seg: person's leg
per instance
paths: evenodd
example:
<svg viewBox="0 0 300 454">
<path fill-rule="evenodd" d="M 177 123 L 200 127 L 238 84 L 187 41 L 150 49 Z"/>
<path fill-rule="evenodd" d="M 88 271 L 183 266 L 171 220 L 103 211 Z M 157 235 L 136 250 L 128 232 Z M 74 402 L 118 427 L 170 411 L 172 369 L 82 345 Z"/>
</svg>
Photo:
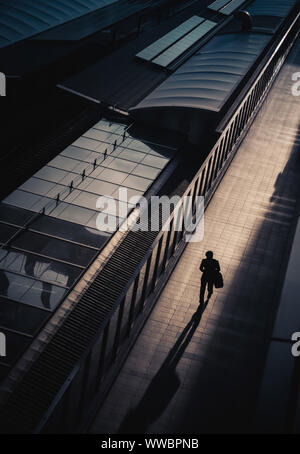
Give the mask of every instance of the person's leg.
<svg viewBox="0 0 300 454">
<path fill-rule="evenodd" d="M 208 282 L 208 299 L 210 298 L 213 292 L 213 281 L 211 278 Z"/>
<path fill-rule="evenodd" d="M 203 304 L 204 302 L 204 297 L 206 285 L 207 282 L 205 278 L 203 276 L 201 279 L 200 297 L 200 304 Z"/>
</svg>

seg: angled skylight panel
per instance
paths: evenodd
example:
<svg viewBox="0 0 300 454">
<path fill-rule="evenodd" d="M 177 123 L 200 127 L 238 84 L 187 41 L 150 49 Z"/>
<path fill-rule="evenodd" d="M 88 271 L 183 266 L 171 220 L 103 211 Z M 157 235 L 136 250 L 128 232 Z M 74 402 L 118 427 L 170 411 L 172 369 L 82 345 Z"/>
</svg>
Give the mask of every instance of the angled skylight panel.
<svg viewBox="0 0 300 454">
<path fill-rule="evenodd" d="M 218 24 L 212 21 L 207 20 L 201 24 L 194 30 L 180 40 L 152 61 L 154 63 L 161 66 L 166 67 L 169 65 L 179 57 L 190 48 Z"/>
<path fill-rule="evenodd" d="M 216 0 L 216 1 L 209 5 L 208 8 L 215 11 L 218 11 L 223 7 L 231 1 L 229 0 Z"/>
<path fill-rule="evenodd" d="M 227 5 L 223 7 L 220 11 L 221 13 L 225 15 L 229 15 L 231 14 L 237 9 L 244 3 L 245 3 L 245 0 L 233 0 Z"/>
<path fill-rule="evenodd" d="M 137 54 L 136 56 L 145 60 L 150 61 L 177 41 L 204 21 L 203 17 L 194 16 L 189 19 L 165 35 Z"/>
</svg>

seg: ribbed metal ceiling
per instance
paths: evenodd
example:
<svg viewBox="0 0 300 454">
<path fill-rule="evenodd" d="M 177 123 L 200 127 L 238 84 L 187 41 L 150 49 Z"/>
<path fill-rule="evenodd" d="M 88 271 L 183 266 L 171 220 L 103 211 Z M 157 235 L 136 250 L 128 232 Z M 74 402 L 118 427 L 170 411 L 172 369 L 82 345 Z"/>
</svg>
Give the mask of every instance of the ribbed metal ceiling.
<svg viewBox="0 0 300 454">
<path fill-rule="evenodd" d="M 114 3 L 119 0 L 35 0 L 34 2 L 30 0 L 0 0 L 0 48 L 41 32 L 96 10 L 110 4 Z"/>
<path fill-rule="evenodd" d="M 297 0 L 257 0 L 248 7 L 244 8 L 253 16 L 259 15 L 268 16 L 283 17 L 281 18 L 286 17 L 291 9 L 297 2 Z"/>
<path fill-rule="evenodd" d="M 244 33 L 242 34 L 233 34 L 219 35 L 214 38 L 175 72 L 132 110 L 155 109 L 163 107 L 190 108 L 214 111 L 218 112 L 252 65 L 271 37 L 263 34 Z"/>
</svg>

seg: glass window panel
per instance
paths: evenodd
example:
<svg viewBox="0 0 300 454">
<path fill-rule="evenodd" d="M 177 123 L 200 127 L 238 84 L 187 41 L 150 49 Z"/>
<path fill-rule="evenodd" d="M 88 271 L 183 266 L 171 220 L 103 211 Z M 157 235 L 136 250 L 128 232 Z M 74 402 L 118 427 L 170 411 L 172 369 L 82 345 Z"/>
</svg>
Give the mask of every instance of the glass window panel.
<svg viewBox="0 0 300 454">
<path fill-rule="evenodd" d="M 84 190 L 88 187 L 91 182 L 96 181 L 93 178 L 87 177 L 83 179 L 80 183 L 81 184 L 76 185 L 76 188 L 79 190 Z"/>
<path fill-rule="evenodd" d="M 122 201 L 116 200 L 112 197 L 108 199 L 112 202 L 110 203 L 104 203 L 96 209 L 98 211 L 93 210 L 93 215 L 85 225 L 90 226 L 93 219 L 97 217 L 100 212 L 105 213 L 122 218 L 123 220 L 127 215 L 128 211 L 131 210 L 133 205 L 125 203 Z M 82 192 L 77 195 L 72 202 L 73 205 L 85 206 L 86 208 L 90 208 L 91 210 L 96 208 L 96 204 L 100 196 L 86 192 Z"/>
<path fill-rule="evenodd" d="M 98 180 L 93 180 L 87 185 L 86 190 L 87 190 L 96 194 L 108 196 L 112 195 L 112 194 L 118 187 L 117 185 L 110 183 Z"/>
<path fill-rule="evenodd" d="M 126 138 L 122 141 L 121 145 L 124 149 L 128 148 L 131 142 L 132 142 L 132 138 L 128 136 L 126 136 Z"/>
<path fill-rule="evenodd" d="M 129 203 L 131 197 L 135 197 L 139 196 L 139 197 L 143 196 L 143 191 L 139 191 L 135 189 L 130 188 L 126 188 L 127 190 L 127 198 L 125 193 L 124 195 L 123 192 L 123 191 L 119 193 L 119 189 L 118 189 L 113 193 L 113 197 L 116 199 L 126 201 Z M 132 206 L 131 202 L 130 205 L 131 206 Z"/>
<path fill-rule="evenodd" d="M 4 203 L 0 203 L 0 220 L 6 222 L 14 224 L 18 226 L 24 226 L 33 215 L 34 217 L 34 213 L 23 209 L 21 208 L 12 206 Z"/>
<path fill-rule="evenodd" d="M 76 189 L 73 189 L 70 193 L 70 190 L 68 194 L 63 200 L 64 200 L 64 203 L 72 203 L 75 198 L 80 194 L 83 192 Z M 56 211 L 59 212 L 59 204 Z"/>
<path fill-rule="evenodd" d="M 151 147 L 147 144 L 141 141 L 132 139 L 128 143 L 128 148 L 146 153 L 148 153 L 151 151 Z"/>
<path fill-rule="evenodd" d="M 217 23 L 207 20 L 202 23 L 195 29 L 190 32 L 185 36 L 166 50 L 153 60 L 153 63 L 166 67 L 194 45 L 198 41 L 203 37 L 211 30 L 216 26 Z"/>
<path fill-rule="evenodd" d="M 35 204 L 31 207 L 31 210 L 35 212 L 36 213 L 41 212 L 43 208 L 48 207 L 51 203 L 51 205 L 56 204 L 56 202 L 53 197 L 53 199 L 46 197 L 42 196 L 41 195 Z"/>
<path fill-rule="evenodd" d="M 4 224 L 0 224 L 0 242 L 2 243 L 6 243 L 18 230 L 17 228 Z"/>
<path fill-rule="evenodd" d="M 69 240 L 90 246 L 99 248 L 106 242 L 110 235 L 99 231 L 96 229 L 88 228 L 84 226 L 48 216 L 43 216 L 38 218 L 35 222 L 31 224 L 31 228 L 40 232 L 45 233 L 56 236 L 63 239 L 69 239 Z"/>
<path fill-rule="evenodd" d="M 108 167 L 113 169 L 129 173 L 133 171 L 133 170 L 136 166 L 136 163 L 127 161 L 123 159 L 116 158 L 112 160 L 111 161 L 108 165 Z"/>
<path fill-rule="evenodd" d="M 35 194 L 43 195 L 47 195 L 52 189 L 56 187 L 55 183 L 39 179 L 39 178 L 32 177 L 19 187 L 21 189 L 25 191 L 31 192 Z M 56 193 L 60 191 L 58 189 L 58 191 Z"/>
<path fill-rule="evenodd" d="M 98 165 L 95 169 L 94 171 L 93 171 L 89 174 L 90 178 L 94 179 L 96 178 L 101 179 L 101 176 L 100 176 L 106 168 L 107 167 L 105 167 Z M 99 161 L 100 162 L 101 162 L 100 158 Z"/>
<path fill-rule="evenodd" d="M 135 175 L 136 175 L 154 180 L 159 174 L 160 173 L 160 169 L 158 169 L 148 166 L 140 164 L 138 164 L 135 168 L 132 173 Z"/>
<path fill-rule="evenodd" d="M 117 185 L 119 185 L 124 181 L 127 176 L 127 174 L 125 173 L 110 169 L 107 168 L 102 172 L 101 173 L 100 179 L 106 181 L 108 181 Z"/>
<path fill-rule="evenodd" d="M 20 276 L 9 272 L 0 271 L 0 294 L 14 300 L 27 303 L 31 305 L 53 310 L 55 308 L 59 301 L 66 292 L 64 288 L 60 287 L 44 282 L 36 281 L 27 277 Z"/>
<path fill-rule="evenodd" d="M 99 145 L 99 142 L 95 140 L 85 137 L 80 137 L 71 145 L 76 146 L 77 146 L 81 148 L 84 148 L 88 150 L 95 151 Z"/>
<path fill-rule="evenodd" d="M 98 158 L 101 159 L 101 156 L 103 159 L 103 154 L 104 154 L 106 150 L 107 153 L 107 157 L 112 154 L 116 156 L 118 155 L 120 150 L 118 150 L 118 147 L 114 148 L 114 145 L 106 142 L 98 142 L 99 144 L 97 148 L 96 153 L 98 154 Z"/>
<path fill-rule="evenodd" d="M 29 184 L 25 183 L 22 187 L 23 190 L 38 195 L 42 196 L 33 204 L 31 208 L 33 211 L 37 211 L 45 206 L 49 202 L 49 198 L 57 198 L 57 195 L 60 194 L 62 195 L 67 188 L 62 185 L 54 183 L 50 183 L 44 180 L 41 180 L 37 178 L 31 178 L 32 181 L 28 180 Z"/>
<path fill-rule="evenodd" d="M 88 164 L 84 162 L 80 162 L 78 161 L 76 166 L 74 167 L 73 172 L 78 174 L 82 174 L 84 172 L 89 172 L 91 171 L 90 164 Z"/>
<path fill-rule="evenodd" d="M 0 293 L 2 296 L 6 296 L 13 299 L 20 301 L 29 288 L 31 288 L 35 281 L 26 277 L 16 275 L 12 273 L 6 272 L 0 269 Z"/>
<path fill-rule="evenodd" d="M 56 167 L 63 170 L 69 171 L 73 171 L 74 169 L 78 164 L 78 160 L 70 158 L 65 156 L 59 155 L 49 162 L 48 165 L 52 167 Z M 85 163 L 86 165 L 88 164 L 86 163 Z"/>
<path fill-rule="evenodd" d="M 95 212 L 89 209 L 73 205 L 68 204 L 63 202 L 58 205 L 59 206 L 50 212 L 51 216 L 66 220 L 67 221 L 74 222 L 83 225 L 87 225 L 90 220 Z"/>
<path fill-rule="evenodd" d="M 132 207 L 132 205 L 129 206 L 128 204 L 122 201 L 116 200 L 112 198 L 111 199 L 112 204 L 108 203 L 102 204 L 98 207 L 99 212 L 110 214 L 114 216 L 118 216 L 124 218 L 126 217 L 127 213 Z"/>
<path fill-rule="evenodd" d="M 48 260 L 41 257 L 26 253 L 18 252 L 13 250 L 9 251 L 2 249 L 0 251 L 0 267 L 6 270 L 15 272 L 32 277 L 68 287 L 72 285 L 82 271 L 76 267 L 52 260 Z"/>
<path fill-rule="evenodd" d="M 3 200 L 5 201 L 4 202 L 18 207 L 22 207 L 27 209 L 30 210 L 33 206 L 34 205 L 41 200 L 41 196 L 35 194 L 31 194 L 20 190 L 16 190 Z"/>
<path fill-rule="evenodd" d="M 84 137 L 86 137 L 94 139 L 99 141 L 111 143 L 119 137 L 117 136 L 111 132 L 104 131 L 96 128 L 91 128 L 91 129 L 87 131 L 84 135 Z"/>
<path fill-rule="evenodd" d="M 124 149 L 124 150 L 120 152 L 118 156 L 119 158 L 128 160 L 134 162 L 140 162 L 144 159 L 145 155 L 146 154 L 136 151 L 127 149 Z"/>
<path fill-rule="evenodd" d="M 50 310 L 54 310 L 57 305 L 65 294 L 66 294 L 66 290 L 64 288 L 55 286 L 49 283 L 36 281 L 30 289 L 24 294 L 22 298 L 22 302 L 27 303 L 31 305 Z"/>
<path fill-rule="evenodd" d="M 137 189 L 142 191 L 146 191 L 146 190 L 150 185 L 152 182 L 151 180 L 136 176 L 132 175 L 130 175 L 123 181 L 123 185 L 135 189 Z"/>
<path fill-rule="evenodd" d="M 63 156 L 71 158 L 89 163 L 91 163 L 98 157 L 98 153 L 93 152 L 93 151 L 82 148 L 76 146 L 76 147 L 71 145 L 61 152 L 60 156 Z"/>
<path fill-rule="evenodd" d="M 166 49 L 175 42 L 195 27 L 204 20 L 202 17 L 197 16 L 193 16 L 187 20 L 150 45 L 138 53 L 137 56 L 146 60 L 152 60 L 156 56 Z"/>
<path fill-rule="evenodd" d="M 16 330 L 22 332 L 26 334 L 34 335 L 41 327 L 45 322 L 49 315 L 48 311 L 43 310 L 20 303 L 0 298 L 0 326 L 6 328 Z"/>
<path fill-rule="evenodd" d="M 57 183 L 64 181 L 68 174 L 66 171 L 54 168 L 55 167 L 46 166 L 41 169 L 35 174 L 35 177 L 49 181 Z M 73 174 L 73 178 L 75 178 L 76 174 Z"/>
<path fill-rule="evenodd" d="M 13 241 L 12 245 L 19 248 L 32 252 L 34 252 L 54 258 L 83 266 L 87 266 L 95 254 L 94 250 L 88 248 L 63 241 L 39 234 L 27 231 L 21 234 Z"/>
<path fill-rule="evenodd" d="M 106 227 L 104 227 L 102 231 L 99 224 L 98 215 L 100 214 L 98 213 L 93 216 L 93 217 L 86 226 L 92 229 L 98 229 L 99 233 L 103 233 L 103 237 L 105 234 L 107 238 L 117 229 L 119 225 L 119 224 L 124 220 L 113 215 L 105 214 L 105 226 L 109 223 L 110 228 L 108 232 Z M 103 222 L 101 218 L 100 223 Z"/>
<path fill-rule="evenodd" d="M 77 206 L 88 208 L 92 210 L 96 210 L 97 202 L 99 198 L 99 194 L 93 194 L 89 192 L 74 190 L 69 196 L 65 198 L 65 202 L 71 203 L 74 205 L 79 205 Z"/>
<path fill-rule="evenodd" d="M 120 125 L 117 123 L 113 122 L 111 123 L 105 120 L 100 120 L 96 125 L 95 123 L 94 128 L 103 130 L 105 131 L 114 132 L 120 129 L 120 126 L 124 128 L 127 125 Z"/>
</svg>

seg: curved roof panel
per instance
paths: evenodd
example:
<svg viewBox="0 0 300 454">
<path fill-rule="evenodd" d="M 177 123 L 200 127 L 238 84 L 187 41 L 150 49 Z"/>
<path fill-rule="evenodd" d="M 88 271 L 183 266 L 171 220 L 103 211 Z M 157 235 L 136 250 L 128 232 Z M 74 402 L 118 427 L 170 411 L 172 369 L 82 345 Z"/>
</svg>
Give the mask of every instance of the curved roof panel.
<svg viewBox="0 0 300 454">
<path fill-rule="evenodd" d="M 266 34 L 243 33 L 238 35 L 234 34 L 219 35 L 215 37 L 176 71 L 171 76 L 135 107 L 131 111 L 166 107 L 189 108 L 218 112 L 246 74 L 270 39 Z"/>
<path fill-rule="evenodd" d="M 33 2 L 30 0 L 14 0 L 14 3 L 9 0 L 0 0 L 0 48 L 41 32 L 96 10 L 112 3 L 114 3 L 119 0 L 54 0 L 36 0 Z"/>
<path fill-rule="evenodd" d="M 259 15 L 260 16 L 270 16 L 281 17 L 283 18 L 287 16 L 292 8 L 297 2 L 297 0 L 257 0 L 249 6 L 245 8 L 251 15 L 255 16 Z"/>
</svg>

